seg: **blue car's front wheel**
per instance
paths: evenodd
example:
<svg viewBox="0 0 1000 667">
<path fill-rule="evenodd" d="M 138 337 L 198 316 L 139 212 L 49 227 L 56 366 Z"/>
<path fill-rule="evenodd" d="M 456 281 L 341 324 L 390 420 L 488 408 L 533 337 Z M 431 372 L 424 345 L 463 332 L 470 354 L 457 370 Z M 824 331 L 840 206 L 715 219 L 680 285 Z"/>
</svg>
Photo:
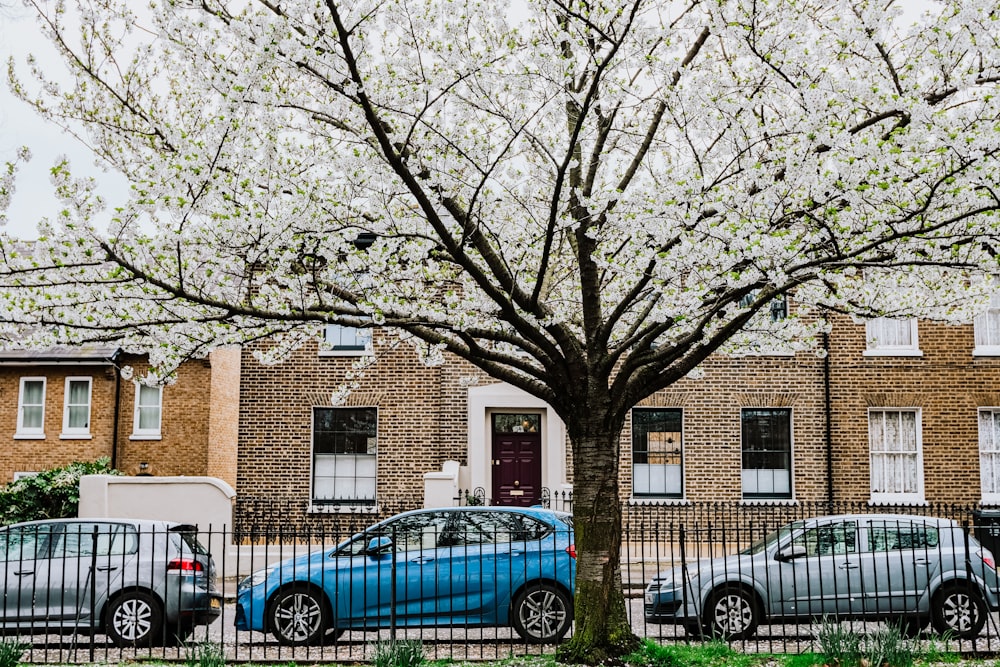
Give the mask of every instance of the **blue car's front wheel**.
<svg viewBox="0 0 1000 667">
<path fill-rule="evenodd" d="M 522 591 L 513 604 L 512 625 L 520 637 L 530 643 L 555 643 L 562 639 L 572 623 L 573 611 L 571 598 L 560 588 L 549 584 L 535 584 Z"/>
<path fill-rule="evenodd" d="M 320 643 L 325 635 L 329 626 L 329 613 L 325 598 L 316 590 L 309 586 L 296 584 L 278 592 L 270 605 L 269 624 L 271 631 L 280 643 L 290 646 L 314 645 Z"/>
</svg>

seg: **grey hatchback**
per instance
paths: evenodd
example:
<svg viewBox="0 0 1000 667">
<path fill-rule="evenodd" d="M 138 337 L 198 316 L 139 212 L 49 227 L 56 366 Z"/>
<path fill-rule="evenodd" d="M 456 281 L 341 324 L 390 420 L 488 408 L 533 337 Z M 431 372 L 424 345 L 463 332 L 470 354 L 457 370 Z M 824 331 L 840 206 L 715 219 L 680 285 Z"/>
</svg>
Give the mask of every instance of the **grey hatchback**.
<svg viewBox="0 0 1000 667">
<path fill-rule="evenodd" d="M 964 638 L 979 636 L 989 611 L 1000 606 L 1000 586 L 992 554 L 956 522 L 940 518 L 885 514 L 864 514 L 818 517 L 789 523 L 737 554 L 687 563 L 659 573 L 645 589 L 645 617 L 648 622 L 683 624 L 688 632 L 739 639 L 752 636 L 761 622 L 830 619 L 888 620 L 898 623 L 906 631 L 917 634 L 930 620 L 937 631 Z"/>
<path fill-rule="evenodd" d="M 124 519 L 64 519 L 19 523 L 0 528 L 0 571 L 4 580 L 4 595 L 0 612 L 0 627 L 6 632 L 32 633 L 47 632 L 103 632 L 118 646 L 145 646 L 186 637 L 197 624 L 208 624 L 221 614 L 222 594 L 217 590 L 214 561 L 198 540 L 195 527 L 160 521 Z"/>
</svg>

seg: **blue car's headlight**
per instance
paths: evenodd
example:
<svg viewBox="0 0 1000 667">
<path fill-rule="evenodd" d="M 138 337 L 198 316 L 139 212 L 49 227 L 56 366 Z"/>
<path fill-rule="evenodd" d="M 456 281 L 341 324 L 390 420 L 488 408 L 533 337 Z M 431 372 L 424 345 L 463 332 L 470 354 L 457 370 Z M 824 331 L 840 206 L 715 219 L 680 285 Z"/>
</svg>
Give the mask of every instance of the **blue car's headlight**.
<svg viewBox="0 0 1000 667">
<path fill-rule="evenodd" d="M 239 582 L 238 587 L 238 591 L 244 591 L 264 583 L 275 568 L 266 568 L 253 573 Z"/>
</svg>

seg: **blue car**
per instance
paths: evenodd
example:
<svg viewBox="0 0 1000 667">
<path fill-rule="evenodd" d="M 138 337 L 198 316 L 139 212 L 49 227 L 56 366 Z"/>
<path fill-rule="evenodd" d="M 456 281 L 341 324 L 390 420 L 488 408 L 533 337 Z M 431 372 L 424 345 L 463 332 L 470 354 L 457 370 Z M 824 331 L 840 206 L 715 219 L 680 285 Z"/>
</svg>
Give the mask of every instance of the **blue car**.
<svg viewBox="0 0 1000 667">
<path fill-rule="evenodd" d="M 419 510 L 396 515 L 332 548 L 290 558 L 252 574 L 238 584 L 236 629 L 270 632 L 283 644 L 292 646 L 316 644 L 335 639 L 345 630 L 377 630 L 390 627 L 471 626 L 511 626 L 527 643 L 557 643 L 572 626 L 575 558 L 571 515 L 540 508 L 486 507 L 457 507 Z"/>
</svg>

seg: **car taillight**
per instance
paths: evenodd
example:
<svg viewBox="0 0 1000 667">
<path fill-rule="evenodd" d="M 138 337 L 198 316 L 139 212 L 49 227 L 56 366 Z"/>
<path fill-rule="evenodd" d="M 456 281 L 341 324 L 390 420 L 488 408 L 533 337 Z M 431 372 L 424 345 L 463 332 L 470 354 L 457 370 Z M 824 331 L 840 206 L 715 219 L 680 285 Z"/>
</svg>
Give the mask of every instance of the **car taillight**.
<svg viewBox="0 0 1000 667">
<path fill-rule="evenodd" d="M 993 558 L 986 554 L 982 554 L 982 558 L 984 563 L 991 568 L 996 570 L 996 566 Z"/>
<path fill-rule="evenodd" d="M 577 554 L 576 553 L 575 544 L 570 544 L 565 550 L 570 556 L 571 558 L 576 559 Z"/>
<path fill-rule="evenodd" d="M 190 572 L 201 572 L 205 570 L 201 562 L 193 559 L 172 559 L 167 565 L 167 571 L 176 570 Z"/>
</svg>

